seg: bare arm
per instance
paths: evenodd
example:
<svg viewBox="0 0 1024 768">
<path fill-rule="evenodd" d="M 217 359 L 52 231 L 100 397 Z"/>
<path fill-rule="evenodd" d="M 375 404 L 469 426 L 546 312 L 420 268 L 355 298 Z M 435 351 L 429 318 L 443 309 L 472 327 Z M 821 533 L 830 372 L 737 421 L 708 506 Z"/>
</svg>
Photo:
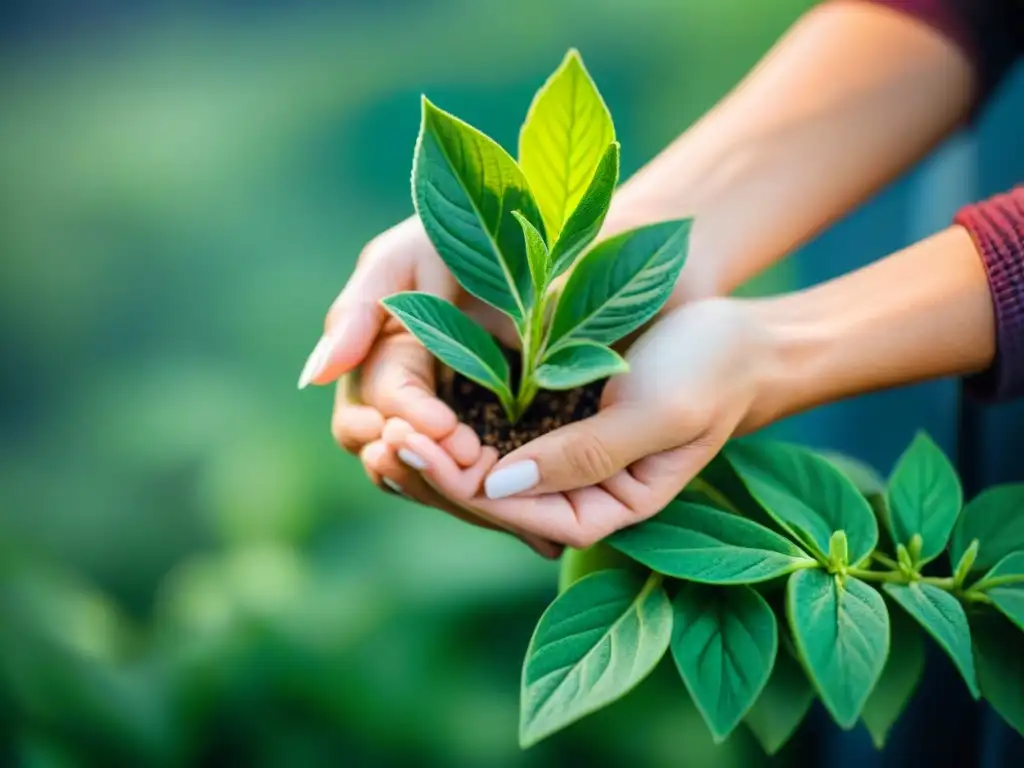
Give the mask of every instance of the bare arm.
<svg viewBox="0 0 1024 768">
<path fill-rule="evenodd" d="M 754 429 L 766 423 L 829 402 L 864 393 L 950 375 L 962 375 L 981 371 L 989 367 L 997 350 L 992 292 L 977 247 L 967 230 L 956 225 L 862 269 L 802 292 L 751 302 L 750 308 L 771 341 L 773 365 L 768 370 L 744 429 Z"/>
<path fill-rule="evenodd" d="M 862 201 L 926 153 L 967 115 L 975 87 L 970 63 L 957 46 L 929 28 L 888 8 L 853 1 L 827 3 L 801 18 L 729 96 L 626 183 L 616 197 L 605 229 L 612 231 L 673 217 L 696 216 L 690 257 L 674 302 L 729 292 L 801 244 Z"/>
</svg>

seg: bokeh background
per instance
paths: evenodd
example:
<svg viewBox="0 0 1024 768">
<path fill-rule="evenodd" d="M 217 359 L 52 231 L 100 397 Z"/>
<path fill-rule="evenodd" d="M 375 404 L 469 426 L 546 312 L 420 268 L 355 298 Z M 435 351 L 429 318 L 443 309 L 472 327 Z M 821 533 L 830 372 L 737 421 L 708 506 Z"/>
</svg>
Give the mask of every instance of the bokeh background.
<svg viewBox="0 0 1024 768">
<path fill-rule="evenodd" d="M 410 213 L 409 176 L 420 92 L 511 147 L 531 96 L 569 46 L 578 46 L 611 107 L 623 145 L 624 172 L 632 172 L 725 93 L 806 7 L 811 0 L 392 0 L 217 2 L 9 0 L 0 7 L 0 723 L 0 765 L 509 766 L 750 766 L 762 760 L 746 732 L 714 748 L 677 678 L 662 670 L 631 697 L 524 754 L 516 744 L 519 667 L 534 622 L 555 591 L 557 569 L 511 539 L 468 527 L 376 491 L 329 436 L 330 390 L 295 391 L 299 368 L 319 333 L 324 310 L 345 281 L 363 242 Z M 1006 94 L 986 115 L 979 133 L 958 137 L 911 174 L 746 290 L 763 293 L 815 282 L 889 252 L 942 226 L 961 201 L 1009 186 L 1024 167 L 1019 137 L 1020 99 Z M 853 453 L 886 471 L 916 428 L 924 427 L 955 452 L 956 383 L 942 382 L 832 406 L 776 427 L 788 437 Z M 977 466 L 1000 474 L 1005 450 L 972 455 Z M 805 746 L 829 728 L 819 717 L 795 742 Z M 979 423 L 1007 418 L 1002 410 L 978 415 Z"/>
</svg>

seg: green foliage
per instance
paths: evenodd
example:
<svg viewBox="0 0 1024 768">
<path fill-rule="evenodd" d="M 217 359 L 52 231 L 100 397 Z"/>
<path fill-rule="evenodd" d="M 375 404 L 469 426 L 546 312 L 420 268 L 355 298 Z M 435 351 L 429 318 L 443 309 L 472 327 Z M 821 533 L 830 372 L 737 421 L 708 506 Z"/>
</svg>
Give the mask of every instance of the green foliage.
<svg viewBox="0 0 1024 768">
<path fill-rule="evenodd" d="M 891 512 L 891 534 L 895 543 L 909 546 L 914 535 L 920 535 L 922 543 L 920 554 L 915 560 L 924 563 L 931 561 L 945 549 L 962 506 L 962 489 L 954 467 L 938 446 L 926 435 L 922 433 L 916 436 L 910 446 L 898 461 L 888 485 L 889 505 Z"/>
<path fill-rule="evenodd" d="M 432 295 L 419 292 L 406 292 L 384 299 L 383 305 L 421 340 L 426 348 L 442 361 L 461 372 L 468 378 L 495 392 L 503 402 L 511 401 L 512 395 L 509 386 L 509 368 L 501 349 L 489 334 L 470 318 L 450 304 Z"/>
<path fill-rule="evenodd" d="M 873 469 L 847 457 L 819 453 L 790 444 L 747 438 L 730 443 L 678 497 L 653 518 L 615 533 L 586 554 L 570 552 L 563 567 L 563 586 L 578 578 L 545 612 L 526 656 L 522 702 L 523 744 L 531 744 L 626 693 L 656 664 L 671 626 L 671 652 L 685 687 L 717 744 L 744 722 L 768 754 L 774 754 L 792 737 L 816 697 L 844 730 L 863 722 L 880 750 L 923 675 L 925 637 L 938 644 L 957 666 L 972 696 L 985 698 L 1015 728 L 1024 733 L 1024 547 L 1018 536 L 1018 485 L 991 489 L 963 509 L 959 480 L 936 445 L 920 434 L 900 459 L 887 485 Z M 895 557 L 879 547 L 876 518 L 866 497 L 888 497 Z M 925 576 L 921 568 L 948 548 L 957 573 Z M 786 622 L 780 622 L 768 603 L 784 584 Z M 970 583 L 980 560 L 989 571 Z"/>
<path fill-rule="evenodd" d="M 520 724 L 520 742 L 527 746 L 624 695 L 650 673 L 668 648 L 671 632 L 671 606 L 657 574 L 645 579 L 623 570 L 601 570 L 581 579 L 560 596 L 544 613 L 531 640 L 522 679 L 522 714 Z"/>
<path fill-rule="evenodd" d="M 784 444 L 769 445 L 751 441 L 738 441 L 727 448 L 726 454 L 752 495 L 781 526 L 822 558 L 827 558 L 833 534 L 841 529 L 846 534 L 849 557 L 855 565 L 869 556 L 877 543 L 878 535 L 876 519 L 869 505 L 853 484 L 827 460 L 806 449 Z"/>
<path fill-rule="evenodd" d="M 889 654 L 885 667 L 862 712 L 862 719 L 877 749 L 883 749 L 890 730 L 904 710 L 912 697 L 923 675 L 925 666 L 925 657 L 923 637 L 915 624 L 904 611 L 890 612 L 891 640 Z"/>
<path fill-rule="evenodd" d="M 396 310 L 395 296 L 384 301 L 384 306 L 443 363 L 495 392 L 513 423 L 524 413 L 540 388 L 553 390 L 573 388 L 627 371 L 629 366 L 610 346 L 651 319 L 667 301 L 685 260 L 691 223 L 689 219 L 655 224 L 620 234 L 585 252 L 600 232 L 618 181 L 620 149 L 610 113 L 576 50 L 572 50 L 535 96 L 520 133 L 518 164 L 502 147 L 481 132 L 423 99 L 421 126 L 416 145 L 412 177 L 413 201 L 426 233 L 451 272 L 466 291 L 511 317 L 520 339 L 521 377 L 515 390 L 496 367 L 480 363 L 494 359 L 493 342 L 472 331 L 455 338 L 458 349 L 453 352 L 451 326 L 469 327 L 454 320 L 457 310 L 413 314 Z M 554 281 L 567 270 L 572 270 L 562 291 L 553 290 Z"/>
<path fill-rule="evenodd" d="M 815 565 L 815 561 L 790 540 L 747 519 L 703 505 L 675 500 L 654 518 L 616 533 L 607 540 L 611 545 L 657 572 L 677 578 L 712 584 L 744 584 L 770 580 L 801 568 Z"/>
<path fill-rule="evenodd" d="M 999 485 L 984 491 L 966 505 L 959 517 L 954 528 L 950 550 L 951 561 L 956 564 L 976 539 L 979 543 L 978 551 L 969 570 L 975 571 L 986 570 L 993 567 L 1003 558 L 1015 552 L 1024 550 L 1024 483 Z"/>
<path fill-rule="evenodd" d="M 989 600 L 1012 621 L 1024 630 L 1024 549 L 1010 554 L 1005 557 L 974 586 L 974 590 L 984 593 Z"/>
<path fill-rule="evenodd" d="M 787 743 L 808 713 L 814 701 L 814 692 L 803 669 L 790 652 L 779 652 L 771 676 L 753 706 L 743 720 L 758 740 L 767 754 L 773 755 Z"/>
<path fill-rule="evenodd" d="M 866 701 L 882 672 L 889 649 L 889 616 L 881 595 L 862 580 L 820 570 L 805 570 L 791 576 L 787 588 L 787 611 L 795 642 L 813 684 L 826 708 L 841 727 L 848 729 L 855 725 Z"/>
<path fill-rule="evenodd" d="M 774 614 L 765 599 L 749 587 L 730 589 L 691 583 L 681 586 L 673 602 L 674 627 L 671 648 L 674 658 L 685 685 L 717 743 L 727 738 L 754 704 L 770 677 L 778 648 L 777 622 Z"/>
<path fill-rule="evenodd" d="M 906 584 L 884 584 L 885 591 L 913 617 L 951 658 L 966 682 L 971 693 L 976 699 L 979 695 L 971 650 L 971 639 L 966 614 L 962 605 L 954 596 L 932 584 L 917 582 Z"/>
</svg>

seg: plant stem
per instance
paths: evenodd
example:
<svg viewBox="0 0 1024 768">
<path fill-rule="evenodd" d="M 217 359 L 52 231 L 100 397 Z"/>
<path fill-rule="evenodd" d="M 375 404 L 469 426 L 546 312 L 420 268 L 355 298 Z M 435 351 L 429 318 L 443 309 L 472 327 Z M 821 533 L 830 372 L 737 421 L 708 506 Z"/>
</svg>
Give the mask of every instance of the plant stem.
<svg viewBox="0 0 1024 768">
<path fill-rule="evenodd" d="M 893 583 L 909 583 L 910 579 L 902 573 L 897 571 L 874 571 L 865 569 L 851 568 L 845 572 L 850 575 L 866 581 L 873 581 Z"/>
<path fill-rule="evenodd" d="M 957 595 L 966 602 L 973 602 L 987 604 L 991 604 L 992 600 L 988 595 L 982 592 L 978 592 L 973 590 L 968 590 Z"/>
<path fill-rule="evenodd" d="M 953 577 L 921 577 L 919 580 L 924 583 L 939 587 L 948 591 L 952 591 L 955 587 L 954 581 Z"/>
<path fill-rule="evenodd" d="M 531 403 L 537 392 L 537 387 L 532 378 L 543 347 L 545 303 L 538 299 L 533 307 L 527 320 L 525 332 L 522 336 L 521 367 L 520 381 L 516 396 L 514 416 L 510 419 L 514 422 L 523 415 Z"/>
<path fill-rule="evenodd" d="M 885 566 L 893 570 L 898 570 L 899 566 L 897 562 L 884 554 L 879 552 L 873 552 L 871 558 L 880 564 Z"/>
</svg>

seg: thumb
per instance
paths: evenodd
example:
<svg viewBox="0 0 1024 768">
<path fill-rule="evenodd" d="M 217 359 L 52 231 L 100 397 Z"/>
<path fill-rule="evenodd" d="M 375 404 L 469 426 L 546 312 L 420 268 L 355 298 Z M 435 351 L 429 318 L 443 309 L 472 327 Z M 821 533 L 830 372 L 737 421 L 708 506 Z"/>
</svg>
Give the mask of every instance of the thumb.
<svg viewBox="0 0 1024 768">
<path fill-rule="evenodd" d="M 669 421 L 635 403 L 610 406 L 592 417 L 556 430 L 540 437 L 508 455 L 494 468 L 485 481 L 485 492 L 489 499 L 498 499 L 529 492 L 529 495 L 559 492 L 595 485 L 604 481 L 645 456 L 673 448 L 680 444 L 680 436 Z"/>
</svg>

